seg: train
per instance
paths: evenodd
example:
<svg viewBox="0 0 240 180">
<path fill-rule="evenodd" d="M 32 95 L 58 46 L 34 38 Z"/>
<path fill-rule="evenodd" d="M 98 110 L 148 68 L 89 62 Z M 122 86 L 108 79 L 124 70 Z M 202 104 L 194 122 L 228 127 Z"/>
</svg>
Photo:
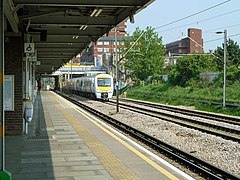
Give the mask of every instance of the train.
<svg viewBox="0 0 240 180">
<path fill-rule="evenodd" d="M 81 96 L 92 98 L 100 100 L 108 100 L 112 98 L 113 97 L 114 87 L 113 78 L 111 75 L 107 74 L 96 74 L 98 75 L 90 76 L 85 76 L 83 77 L 73 78 L 69 83 L 68 82 L 64 88 L 70 90 L 70 92 Z"/>
</svg>

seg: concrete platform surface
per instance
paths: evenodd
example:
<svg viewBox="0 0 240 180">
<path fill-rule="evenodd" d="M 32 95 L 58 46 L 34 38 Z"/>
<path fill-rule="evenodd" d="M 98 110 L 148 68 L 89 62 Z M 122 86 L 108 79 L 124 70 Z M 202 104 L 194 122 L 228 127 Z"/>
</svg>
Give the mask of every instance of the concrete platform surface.
<svg viewBox="0 0 240 180">
<path fill-rule="evenodd" d="M 98 180 L 121 179 L 143 179 L 152 180 L 159 179 L 163 180 L 168 179 L 188 179 L 188 176 L 182 175 L 171 170 L 165 165 L 159 165 L 141 152 L 130 145 L 121 138 L 115 135 L 75 107 L 70 104 L 54 93 L 48 91 L 44 91 L 36 97 L 34 104 L 34 116 L 33 120 L 29 125 L 29 133 L 21 136 L 6 136 L 6 170 L 12 173 L 13 180 L 32 180 L 36 179 L 43 180 L 83 180 L 94 179 Z"/>
</svg>

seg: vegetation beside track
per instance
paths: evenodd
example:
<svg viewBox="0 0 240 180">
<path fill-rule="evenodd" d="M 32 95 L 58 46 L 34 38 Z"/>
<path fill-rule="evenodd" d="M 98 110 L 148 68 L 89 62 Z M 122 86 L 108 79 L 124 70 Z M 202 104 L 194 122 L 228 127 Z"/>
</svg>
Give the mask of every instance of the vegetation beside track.
<svg viewBox="0 0 240 180">
<path fill-rule="evenodd" d="M 219 86 L 215 84 L 209 85 L 204 87 L 196 86 L 181 87 L 179 86 L 173 86 L 166 83 L 151 83 L 151 84 L 135 86 L 127 89 L 127 97 L 130 98 L 149 101 L 153 102 L 157 102 L 171 105 L 175 105 L 194 106 L 195 109 L 200 110 L 219 113 L 227 114 L 231 115 L 240 116 L 240 107 L 225 107 L 223 110 L 222 105 L 214 105 L 210 103 L 217 102 L 222 103 L 223 93 L 223 89 Z M 226 93 L 226 102 L 233 104 L 240 104 L 240 82 L 236 81 L 233 85 L 227 86 Z"/>
</svg>

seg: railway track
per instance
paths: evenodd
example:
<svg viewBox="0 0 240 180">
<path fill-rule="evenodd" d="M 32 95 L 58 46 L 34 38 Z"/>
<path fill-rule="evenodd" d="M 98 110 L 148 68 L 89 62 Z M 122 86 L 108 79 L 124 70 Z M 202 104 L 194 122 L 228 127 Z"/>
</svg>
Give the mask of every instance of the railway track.
<svg viewBox="0 0 240 180">
<path fill-rule="evenodd" d="M 238 177 L 227 172 L 209 163 L 198 158 L 193 156 L 190 154 L 161 141 L 147 134 L 140 131 L 121 122 L 96 110 L 96 109 L 91 108 L 69 97 L 62 94 L 58 94 L 60 95 L 67 99 L 78 106 L 90 112 L 96 116 L 100 118 L 109 124 L 110 124 L 116 128 L 143 143 L 147 145 L 153 149 L 169 157 L 190 169 L 195 172 L 196 172 L 206 179 L 238 179 Z"/>
<path fill-rule="evenodd" d="M 203 118 L 207 118 L 208 120 L 212 120 L 221 122 L 230 123 L 234 125 L 239 125 L 240 127 L 240 118 L 238 118 L 233 116 L 229 116 L 220 114 L 210 113 L 211 112 L 198 111 L 189 109 L 185 109 L 178 107 L 174 106 L 174 108 L 171 106 L 157 103 L 153 103 L 144 101 L 129 99 L 123 98 L 125 99 L 120 99 L 122 103 L 123 102 L 128 102 L 141 105 L 146 105 L 146 106 L 158 109 L 165 110 L 169 110 L 169 111 L 183 114 L 193 116 L 197 116 Z"/>
<path fill-rule="evenodd" d="M 198 116 L 199 115 L 195 113 L 188 114 L 188 116 L 180 116 L 179 114 L 183 114 L 186 115 L 185 110 L 186 109 L 178 109 L 177 113 L 174 108 L 172 108 L 168 107 L 167 112 L 165 111 L 157 111 L 152 109 L 148 109 L 141 107 L 136 106 L 120 102 L 119 101 L 119 106 L 125 109 L 126 109 L 139 113 L 147 115 L 158 118 L 162 120 L 163 120 L 175 123 L 185 127 L 194 129 L 210 134 L 222 137 L 222 138 L 234 141 L 240 143 L 240 130 L 226 127 L 210 123 L 204 121 L 194 120 L 192 117 L 200 117 L 202 118 L 201 114 Z M 150 106 L 148 103 L 142 103 L 146 106 L 161 109 L 161 104 L 159 108 L 156 103 L 154 106 L 150 102 Z M 210 115 L 209 113 L 209 118 L 210 120 L 214 120 L 215 115 L 212 119 L 211 113 Z M 111 100 L 109 103 L 114 104 L 117 102 Z M 208 119 L 208 117 L 206 113 L 204 117 L 204 118 Z M 173 112 L 172 111 L 178 114 L 175 114 L 170 113 L 168 112 Z M 230 119 L 231 124 L 237 124 L 232 122 Z M 128 102 L 132 102 L 129 99 Z M 226 121 L 229 123 L 226 119 L 225 123 Z M 134 99 L 133 102 L 135 102 Z"/>
</svg>

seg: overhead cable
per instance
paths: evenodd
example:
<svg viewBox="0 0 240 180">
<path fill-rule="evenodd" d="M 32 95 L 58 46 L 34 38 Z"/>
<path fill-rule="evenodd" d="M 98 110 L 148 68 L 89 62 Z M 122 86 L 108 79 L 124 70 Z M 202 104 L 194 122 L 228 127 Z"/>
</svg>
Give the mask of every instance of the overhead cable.
<svg viewBox="0 0 240 180">
<path fill-rule="evenodd" d="M 175 27 L 167 29 L 160 31 L 157 32 L 163 32 L 175 29 L 182 27 L 188 26 L 194 24 L 203 22 L 216 18 L 227 15 L 233 13 L 240 11 L 240 9 L 239 9 L 232 11 L 222 14 L 215 16 L 205 19 L 191 23 Z"/>
<path fill-rule="evenodd" d="M 202 10 L 198 12 L 187 16 L 183 18 L 181 18 L 177 20 L 166 24 L 158 27 L 154 28 L 155 30 L 161 28 L 175 23 L 183 20 L 194 16 L 209 10 L 221 5 L 226 3 L 232 0 L 227 0 L 223 2 L 216 5 L 210 7 L 206 9 Z M 135 45 L 143 35 L 145 32 L 143 31 L 137 39 L 128 50 L 127 50 L 119 61 L 118 63 L 122 60 Z"/>
<path fill-rule="evenodd" d="M 222 27 L 212 29 L 204 31 L 202 32 L 205 33 L 209 33 L 207 32 L 215 33 L 216 30 L 223 29 L 228 29 L 233 27 L 240 26 L 240 24 L 237 24 L 233 25 Z"/>
<path fill-rule="evenodd" d="M 205 44 L 211 42 L 219 40 L 222 40 L 224 38 L 218 38 L 210 40 L 204 42 Z M 228 35 L 228 39 L 230 37 L 232 37 L 240 35 L 240 33 L 239 33 L 232 35 Z"/>
<path fill-rule="evenodd" d="M 210 7 L 206 9 L 200 11 L 196 13 L 194 13 L 185 17 L 179 19 L 169 23 L 163 25 L 155 28 L 156 29 L 157 29 L 168 26 L 169 25 L 179 22 L 186 19 L 194 16 L 209 10 L 221 5 L 226 3 L 232 0 L 228 0 L 226 1 L 225 1 L 216 5 Z"/>
</svg>

